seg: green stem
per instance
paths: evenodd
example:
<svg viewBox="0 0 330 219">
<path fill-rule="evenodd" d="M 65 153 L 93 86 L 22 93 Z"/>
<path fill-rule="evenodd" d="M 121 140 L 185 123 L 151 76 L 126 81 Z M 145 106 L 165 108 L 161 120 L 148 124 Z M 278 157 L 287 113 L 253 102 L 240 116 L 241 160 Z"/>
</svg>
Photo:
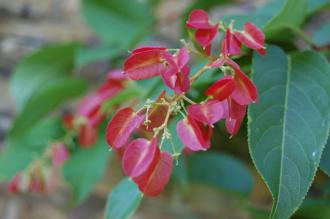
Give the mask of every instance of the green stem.
<svg viewBox="0 0 330 219">
<path fill-rule="evenodd" d="M 195 102 L 190 99 L 186 96 L 183 96 L 183 99 L 187 101 L 188 103 L 193 104 L 197 104 Z"/>
</svg>

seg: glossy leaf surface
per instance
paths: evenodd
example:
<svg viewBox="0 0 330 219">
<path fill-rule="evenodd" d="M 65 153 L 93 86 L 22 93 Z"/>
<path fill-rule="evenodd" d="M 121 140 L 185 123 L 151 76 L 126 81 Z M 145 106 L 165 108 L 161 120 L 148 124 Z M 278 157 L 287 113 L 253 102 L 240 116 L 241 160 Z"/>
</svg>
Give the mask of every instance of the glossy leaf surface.
<svg viewBox="0 0 330 219">
<path fill-rule="evenodd" d="M 71 44 L 63 44 L 65 45 L 60 45 L 49 47 L 44 48 L 36 52 L 31 54 L 23 59 L 17 66 L 14 71 L 13 75 L 10 82 L 11 92 L 15 101 L 16 107 L 19 112 L 23 109 L 23 107 L 33 95 L 37 93 L 41 89 L 46 89 L 48 85 L 55 84 L 59 81 L 71 75 L 74 61 L 74 53 L 77 45 Z"/>
<path fill-rule="evenodd" d="M 142 194 L 139 190 L 137 185 L 132 181 L 125 178 L 110 192 L 106 206 L 105 213 L 105 218 L 108 219 L 127 219 L 131 216 L 132 216 L 139 206 L 142 198 Z"/>
<path fill-rule="evenodd" d="M 248 131 L 250 152 L 256 166 L 272 193 L 274 201 L 271 218 L 289 218 L 300 206 L 311 184 L 320 161 L 322 152 L 328 135 L 330 120 L 330 71 L 328 62 L 320 55 L 314 52 L 304 52 L 288 56 L 280 49 L 274 46 L 269 46 L 267 55 L 263 56 L 256 54 L 253 59 L 253 80 L 259 89 L 260 97 L 259 102 L 250 106 L 248 117 Z"/>
</svg>

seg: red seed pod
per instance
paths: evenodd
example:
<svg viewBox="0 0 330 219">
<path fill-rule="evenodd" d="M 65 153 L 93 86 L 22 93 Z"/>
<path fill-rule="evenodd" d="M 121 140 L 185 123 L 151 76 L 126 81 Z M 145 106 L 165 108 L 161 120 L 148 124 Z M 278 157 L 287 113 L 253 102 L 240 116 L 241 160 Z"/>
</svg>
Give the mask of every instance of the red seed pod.
<svg viewBox="0 0 330 219">
<path fill-rule="evenodd" d="M 125 88 L 128 77 L 124 74 L 122 70 L 116 69 L 111 71 L 110 71 L 107 76 L 107 80 L 96 90 L 96 94 L 104 101 L 114 96 L 123 89 Z"/>
<path fill-rule="evenodd" d="M 94 93 L 84 97 L 82 101 L 80 102 L 78 106 L 77 111 L 78 116 L 80 116 L 88 118 L 93 117 L 93 116 L 99 109 L 101 105 L 102 101 L 102 100 L 98 95 Z"/>
<path fill-rule="evenodd" d="M 139 48 L 133 51 L 130 57 L 125 61 L 124 66 L 124 71 L 127 76 L 133 80 L 140 80 L 152 77 L 159 75 L 166 70 L 166 66 L 163 62 L 163 56 L 167 53 L 164 48 L 152 47 L 145 47 L 143 48 Z"/>
<path fill-rule="evenodd" d="M 226 30 L 225 37 L 222 42 L 222 46 L 221 51 L 224 56 L 239 55 L 240 53 L 241 47 L 241 43 L 237 38 L 232 32 L 230 28 L 227 28 Z"/>
<path fill-rule="evenodd" d="M 95 127 L 99 125 L 103 120 L 105 116 L 100 112 L 101 107 L 104 101 L 99 94 L 95 93 L 87 96 L 81 101 L 78 107 L 76 116 L 77 118 L 81 117 L 86 120 L 91 125 Z"/>
<path fill-rule="evenodd" d="M 62 117 L 62 121 L 65 127 L 66 128 L 70 130 L 71 130 L 75 129 L 74 124 L 74 115 L 71 113 L 67 113 Z"/>
<path fill-rule="evenodd" d="M 241 124 L 244 118 L 244 117 L 239 119 L 227 118 L 226 121 L 226 126 L 227 130 L 231 135 L 232 136 L 236 135 L 240 129 Z"/>
<path fill-rule="evenodd" d="M 159 150 L 158 150 L 154 157 L 154 159 L 152 163 L 149 167 L 147 171 L 146 171 L 141 175 L 139 177 L 133 178 L 134 182 L 136 182 L 139 187 L 139 188 L 145 195 L 152 196 L 156 196 L 160 194 L 163 190 L 167 184 L 170 178 L 172 172 L 173 166 L 173 162 L 171 154 L 165 151 L 164 151 L 160 153 Z"/>
<path fill-rule="evenodd" d="M 22 176 L 19 172 L 18 175 L 17 173 L 9 183 L 7 187 L 8 192 L 13 193 L 17 193 L 21 192 L 20 185 L 22 177 Z"/>
<path fill-rule="evenodd" d="M 167 61 L 168 65 L 168 66 L 167 70 L 162 73 L 162 77 L 166 85 L 177 93 L 187 92 L 190 88 L 190 82 L 189 78 L 190 70 L 188 63 L 190 58 L 188 49 L 186 48 L 181 48 L 178 53 L 177 56 L 167 55 L 163 57 Z"/>
<path fill-rule="evenodd" d="M 206 150 L 210 147 L 210 141 L 212 134 L 212 127 L 210 126 L 206 127 L 200 122 L 194 119 L 190 116 L 188 115 L 186 118 L 178 122 L 176 129 L 179 136 L 184 145 L 193 151 Z"/>
<path fill-rule="evenodd" d="M 257 101 L 258 95 L 257 89 L 253 82 L 250 80 L 248 76 L 244 74 L 241 70 L 237 69 L 235 69 L 235 74 L 234 78 L 235 84 L 236 85 L 234 90 L 231 95 L 231 96 L 238 104 L 243 105 L 247 105 Z"/>
<path fill-rule="evenodd" d="M 232 136 L 237 134 L 240 128 L 242 122 L 246 113 L 246 111 L 247 105 L 241 105 L 231 98 L 228 98 L 229 114 L 228 118 L 226 120 L 226 126 L 227 130 Z"/>
<path fill-rule="evenodd" d="M 85 123 L 80 126 L 80 131 L 79 138 L 78 138 L 80 146 L 87 148 L 95 144 L 97 140 L 98 135 L 97 130 L 95 127 L 88 122 Z"/>
<path fill-rule="evenodd" d="M 229 116 L 230 118 L 239 119 L 244 117 L 246 113 L 247 105 L 241 105 L 237 103 L 234 99 L 230 98 L 227 99 L 229 110 Z"/>
<path fill-rule="evenodd" d="M 200 9 L 196 9 L 191 12 L 188 20 L 186 24 L 187 28 L 200 29 L 209 29 L 213 28 L 213 25 L 210 24 L 210 19 L 208 13 L 205 11 Z"/>
<path fill-rule="evenodd" d="M 143 52 L 150 51 L 165 51 L 166 49 L 165 47 L 153 46 L 141 46 L 137 48 L 132 51 L 132 55 Z"/>
<path fill-rule="evenodd" d="M 144 173 L 149 167 L 154 159 L 155 155 L 159 149 L 157 145 L 157 139 L 155 138 L 154 137 L 151 141 L 141 138 L 133 140 L 130 144 L 128 144 L 123 156 L 122 163 L 125 174 L 133 178 L 137 177 Z"/>
<path fill-rule="evenodd" d="M 195 34 L 196 41 L 204 48 L 205 48 L 210 45 L 211 45 L 212 40 L 215 38 L 218 32 L 218 30 L 219 24 L 215 24 L 212 29 L 198 29 Z"/>
<path fill-rule="evenodd" d="M 198 43 L 204 48 L 205 48 L 211 44 L 212 40 L 216 37 L 218 30 L 219 24 L 217 23 L 213 25 L 210 23 L 210 19 L 208 14 L 206 11 L 199 9 L 192 11 L 186 24 L 187 28 L 195 29 L 196 30 L 195 34 L 195 38 Z"/>
<path fill-rule="evenodd" d="M 140 127 L 143 128 L 145 130 L 150 132 L 154 130 L 153 129 L 158 127 L 162 125 L 166 117 L 166 116 L 168 109 L 168 105 L 161 105 L 163 97 L 164 99 L 166 95 L 166 91 L 164 90 L 160 95 L 155 102 L 154 106 L 149 110 L 148 117 L 148 124 L 144 124 Z"/>
<path fill-rule="evenodd" d="M 141 124 L 144 119 L 144 116 L 139 115 L 134 112 L 132 108 L 126 108 L 119 110 L 113 117 L 107 126 L 106 135 L 107 142 L 111 148 L 117 149 L 122 147 L 128 142 L 130 137 L 134 130 L 136 128 Z"/>
<path fill-rule="evenodd" d="M 228 75 L 227 75 L 216 82 L 207 89 L 205 93 L 207 96 L 211 96 L 216 99 L 220 101 L 222 101 L 229 97 L 231 95 L 235 88 L 235 82 L 232 76 Z"/>
<path fill-rule="evenodd" d="M 228 103 L 227 101 L 209 100 L 209 101 L 199 104 L 195 104 L 188 106 L 188 112 L 190 116 L 196 120 L 205 124 L 206 125 L 212 125 L 220 120 L 228 117 L 229 116 L 228 107 Z"/>
<path fill-rule="evenodd" d="M 52 160 L 53 166 L 58 167 L 62 165 L 68 160 L 70 155 L 69 151 L 66 146 L 62 143 L 56 143 L 52 145 Z"/>
<path fill-rule="evenodd" d="M 29 192 L 42 193 L 49 191 L 48 184 L 46 177 L 45 172 L 41 167 L 37 167 L 31 170 L 30 170 L 28 174 L 29 174 L 28 189 Z"/>
<path fill-rule="evenodd" d="M 237 39 L 242 43 L 244 44 L 249 48 L 256 50 L 261 54 L 263 55 L 266 54 L 265 45 L 264 47 L 265 41 L 265 36 L 264 34 L 257 26 L 250 22 L 246 22 L 244 26 L 244 30 L 241 32 L 235 32 L 234 34 Z"/>
</svg>

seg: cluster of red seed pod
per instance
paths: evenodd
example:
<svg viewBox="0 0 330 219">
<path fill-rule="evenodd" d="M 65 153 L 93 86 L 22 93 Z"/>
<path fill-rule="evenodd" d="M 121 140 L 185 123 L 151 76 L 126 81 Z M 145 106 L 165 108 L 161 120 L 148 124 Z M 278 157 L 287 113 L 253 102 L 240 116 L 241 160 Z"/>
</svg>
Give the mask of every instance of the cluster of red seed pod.
<svg viewBox="0 0 330 219">
<path fill-rule="evenodd" d="M 174 147 L 171 153 L 162 149 L 163 142 L 167 140 L 171 141 L 171 134 L 168 128 L 169 121 L 176 115 L 182 115 L 183 119 L 176 124 L 177 133 L 185 147 L 191 151 L 207 150 L 210 146 L 214 124 L 224 119 L 229 133 L 234 136 L 238 131 L 246 113 L 247 106 L 257 100 L 258 94 L 255 85 L 232 58 L 241 55 L 242 45 L 255 50 L 262 54 L 266 54 L 264 34 L 252 23 L 246 23 L 242 31 L 235 30 L 232 24 L 227 26 L 222 22 L 212 23 L 207 13 L 202 10 L 193 10 L 187 22 L 187 28 L 194 30 L 194 40 L 200 44 L 209 62 L 191 77 L 189 64 L 191 52 L 196 51 L 188 46 L 178 49 L 170 49 L 163 47 L 147 46 L 134 49 L 124 64 L 124 71 L 116 70 L 109 73 L 106 81 L 95 92 L 88 95 L 81 101 L 75 114 L 68 114 L 63 119 L 66 128 L 77 136 L 79 144 L 83 147 L 88 147 L 94 144 L 97 138 L 97 127 L 106 117 L 107 113 L 102 108 L 104 103 L 126 88 L 128 79 L 139 80 L 154 77 L 161 77 L 165 85 L 174 91 L 172 95 L 167 96 L 165 91 L 154 101 L 150 100 L 139 110 L 135 111 L 129 107 L 119 110 L 112 118 L 108 125 L 106 135 L 108 144 L 120 154 L 124 171 L 139 187 L 144 194 L 151 196 L 157 196 L 164 189 L 170 178 L 173 167 L 173 158 L 177 158 L 181 154 L 176 152 Z M 28 191 L 35 192 L 44 192 L 49 190 L 53 180 L 51 176 L 54 168 L 61 166 L 69 157 L 69 151 L 66 145 L 62 143 L 54 143 L 39 161 L 31 164 L 27 169 L 17 174 L 9 184 L 8 190 L 15 193 Z M 196 104 L 186 96 L 190 89 L 193 82 L 210 68 L 221 68 L 225 75 L 205 90 L 206 100 Z M 224 37 L 221 43 L 220 54 L 216 56 L 211 55 L 211 46 L 220 29 L 224 32 Z M 144 132 L 143 138 L 132 139 L 132 135 L 137 130 Z M 44 161 L 50 160 L 49 165 L 40 164 L 40 160 Z"/>
<path fill-rule="evenodd" d="M 78 140 L 80 146 L 85 147 L 89 147 L 95 144 L 98 136 L 97 127 L 103 122 L 105 118 L 107 113 L 102 108 L 103 104 L 110 99 L 116 95 L 126 87 L 127 78 L 123 75 L 121 70 L 116 69 L 108 73 L 106 80 L 95 92 L 91 93 L 85 97 L 79 104 L 75 114 L 67 113 L 63 118 L 64 124 L 69 131 L 77 132 Z"/>
<path fill-rule="evenodd" d="M 70 155 L 68 149 L 63 143 L 57 142 L 51 144 L 40 159 L 30 165 L 25 170 L 20 172 L 15 175 L 8 185 L 8 191 L 12 193 L 22 193 L 29 192 L 40 193 L 44 193 L 50 191 L 53 187 L 56 181 L 56 169 L 60 167 L 68 160 Z"/>
<path fill-rule="evenodd" d="M 208 150 L 213 130 L 213 125 L 225 118 L 228 132 L 233 136 L 237 133 L 245 115 L 247 106 L 257 101 L 258 93 L 255 85 L 231 57 L 241 55 L 242 45 L 255 50 L 261 54 L 265 54 L 265 37 L 261 30 L 251 23 L 245 23 L 243 31 L 234 30 L 232 23 L 226 27 L 223 22 L 212 23 L 204 10 L 193 10 L 187 22 L 187 28 L 194 29 L 195 41 L 201 45 L 209 62 L 196 73 L 190 77 L 190 69 L 189 65 L 191 48 L 185 47 L 178 49 L 168 49 L 163 47 L 147 46 L 134 49 L 124 64 L 124 75 L 133 80 L 142 80 L 147 78 L 159 76 L 163 79 L 164 84 L 174 91 L 174 95 L 166 96 L 165 91 L 154 101 L 149 100 L 143 108 L 135 112 L 132 108 L 125 108 L 118 111 L 112 118 L 107 127 L 107 141 L 110 147 L 119 151 L 121 155 L 124 172 L 136 183 L 144 194 L 151 196 L 159 195 L 169 181 L 173 166 L 172 158 L 180 155 L 173 150 L 172 154 L 162 149 L 163 140 L 171 140 L 171 134 L 167 127 L 169 121 L 174 115 L 181 114 L 184 118 L 176 124 L 178 136 L 189 151 Z M 205 92 L 206 100 L 196 104 L 186 96 L 190 89 L 191 85 L 198 77 L 211 68 L 221 68 L 225 75 L 209 87 Z M 224 37 L 221 43 L 221 52 L 217 57 L 211 56 L 211 45 L 220 30 L 224 31 Z M 151 133 L 142 138 L 132 139 L 133 131 L 142 130 Z M 187 108 L 185 102 L 189 103 Z"/>
<path fill-rule="evenodd" d="M 77 137 L 78 144 L 82 147 L 89 147 L 95 144 L 98 134 L 97 129 L 99 124 L 105 119 L 108 112 L 104 111 L 102 107 L 106 101 L 110 99 L 116 95 L 126 87 L 127 77 L 123 75 L 121 70 L 114 70 L 108 73 L 106 80 L 96 91 L 86 96 L 79 104 L 75 114 L 66 114 L 63 118 L 63 123 L 67 130 L 67 136 L 74 138 Z M 8 186 L 8 191 L 13 193 L 24 192 L 48 192 L 53 186 L 56 179 L 56 169 L 61 166 L 70 157 L 70 152 L 64 140 L 59 140 L 55 143 L 51 143 L 49 148 L 45 151 L 43 155 L 25 169 L 14 176 Z"/>
</svg>

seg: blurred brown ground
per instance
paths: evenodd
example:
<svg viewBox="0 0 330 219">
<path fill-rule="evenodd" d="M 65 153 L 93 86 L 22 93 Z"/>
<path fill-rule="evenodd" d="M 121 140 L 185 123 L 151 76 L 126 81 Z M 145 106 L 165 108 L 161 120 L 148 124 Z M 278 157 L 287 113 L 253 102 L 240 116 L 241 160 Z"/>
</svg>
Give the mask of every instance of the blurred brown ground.
<svg viewBox="0 0 330 219">
<path fill-rule="evenodd" d="M 80 0 L 0 0 L 0 151 L 3 144 L 4 137 L 10 126 L 15 111 L 13 102 L 10 96 L 8 81 L 13 68 L 24 55 L 39 48 L 44 45 L 59 42 L 75 41 L 90 42 L 96 38 L 83 22 L 79 14 Z M 121 176 L 118 160 L 113 159 L 110 164 L 110 168 L 105 178 L 97 187 L 89 199 L 77 207 L 70 209 L 66 206 L 69 200 L 68 189 L 63 183 L 53 192 L 46 196 L 30 195 L 14 196 L 7 194 L 5 185 L 0 185 L 0 219 L 64 219 L 68 218 L 79 219 L 93 219 L 102 218 L 106 197 L 109 191 L 119 180 Z M 233 207 L 237 203 L 229 196 L 214 189 L 195 185 L 190 188 L 190 194 L 186 197 L 182 197 L 177 189 L 172 186 L 160 197 L 156 199 L 145 199 L 140 209 L 133 219 L 152 219 L 156 218 L 163 219 L 175 218 L 182 219 L 213 219 L 225 218 L 234 219 L 249 218 L 246 212 L 242 212 Z M 157 11 L 160 41 L 164 39 L 170 42 L 175 42 L 179 36 L 180 21 L 179 17 L 189 0 L 168 0 L 161 4 Z M 270 204 L 271 199 L 263 182 L 258 177 L 256 188 L 251 197 L 252 201 Z M 223 14 L 252 8 L 264 0 L 246 1 L 242 4 L 238 4 L 219 10 L 215 13 Z"/>
</svg>

